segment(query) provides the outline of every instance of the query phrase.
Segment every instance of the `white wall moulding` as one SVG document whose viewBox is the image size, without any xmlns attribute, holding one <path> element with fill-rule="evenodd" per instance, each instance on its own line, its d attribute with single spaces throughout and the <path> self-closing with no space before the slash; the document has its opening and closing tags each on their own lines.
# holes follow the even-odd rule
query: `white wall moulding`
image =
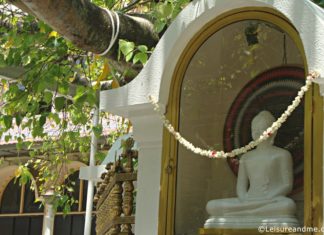
<svg viewBox="0 0 324 235">
<path fill-rule="evenodd" d="M 100 177 L 102 173 L 106 171 L 105 168 L 107 166 L 103 165 L 100 165 L 96 166 L 88 166 L 80 167 L 80 169 L 79 178 L 83 180 L 101 181 L 101 179 Z"/>
</svg>

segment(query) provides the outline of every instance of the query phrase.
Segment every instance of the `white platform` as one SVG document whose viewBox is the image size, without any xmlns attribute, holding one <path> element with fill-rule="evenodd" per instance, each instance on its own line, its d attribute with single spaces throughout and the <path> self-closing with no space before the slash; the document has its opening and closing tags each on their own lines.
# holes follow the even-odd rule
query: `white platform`
<svg viewBox="0 0 324 235">
<path fill-rule="evenodd" d="M 227 216 L 225 217 L 211 217 L 205 222 L 204 227 L 205 228 L 234 228 L 247 229 L 258 228 L 259 226 L 272 227 L 278 227 L 276 228 L 285 227 L 299 227 L 300 225 L 296 218 L 292 216 L 277 217 L 258 217 L 256 218 L 255 216 L 251 217 L 247 216 L 242 217 L 232 216 Z"/>
</svg>

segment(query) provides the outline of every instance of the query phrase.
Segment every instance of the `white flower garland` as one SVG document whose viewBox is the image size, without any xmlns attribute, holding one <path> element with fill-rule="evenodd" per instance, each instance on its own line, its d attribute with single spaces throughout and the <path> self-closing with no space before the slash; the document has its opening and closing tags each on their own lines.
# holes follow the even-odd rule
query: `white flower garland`
<svg viewBox="0 0 324 235">
<path fill-rule="evenodd" d="M 154 110 L 159 113 L 163 124 L 166 128 L 175 138 L 178 142 L 186 148 L 194 153 L 211 158 L 221 158 L 234 157 L 238 155 L 243 154 L 254 148 L 262 142 L 266 140 L 274 133 L 278 130 L 287 119 L 300 103 L 306 91 L 308 91 L 312 83 L 315 79 L 319 77 L 319 73 L 315 72 L 310 72 L 306 79 L 306 84 L 299 90 L 298 94 L 292 102 L 277 120 L 265 131 L 263 133 L 257 140 L 252 141 L 245 146 L 240 148 L 235 149 L 230 152 L 219 151 L 213 150 L 207 150 L 196 147 L 191 143 L 183 137 L 182 137 L 180 133 L 176 131 L 174 127 L 170 123 L 170 122 L 161 111 L 159 106 L 156 100 L 152 96 L 148 96 L 150 101 L 154 107 Z"/>
</svg>

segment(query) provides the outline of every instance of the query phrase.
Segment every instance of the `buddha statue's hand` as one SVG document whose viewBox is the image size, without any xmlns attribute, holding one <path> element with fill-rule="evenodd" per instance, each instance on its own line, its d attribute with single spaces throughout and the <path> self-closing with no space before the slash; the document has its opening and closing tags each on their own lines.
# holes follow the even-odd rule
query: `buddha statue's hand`
<svg viewBox="0 0 324 235">
<path fill-rule="evenodd" d="M 244 200 L 247 201 L 256 201 L 265 200 L 259 197 L 248 197 Z"/>
<path fill-rule="evenodd" d="M 271 193 L 268 194 L 266 194 L 264 199 L 269 200 L 271 200 L 276 197 Z"/>
<path fill-rule="evenodd" d="M 268 199 L 263 196 L 250 195 L 247 193 L 245 194 L 240 197 L 238 197 L 239 201 L 243 202 L 256 201 L 262 201 L 267 200 L 267 201 L 269 200 L 270 202 L 270 199 Z"/>
<path fill-rule="evenodd" d="M 246 191 L 245 193 L 244 192 L 238 193 L 238 196 L 237 194 L 239 201 L 243 202 L 246 201 L 247 197 L 248 197 L 248 193 Z"/>
<path fill-rule="evenodd" d="M 273 198 L 271 194 L 264 194 L 258 195 L 246 193 L 246 195 L 243 200 L 244 201 L 264 201 L 271 202 Z"/>
</svg>

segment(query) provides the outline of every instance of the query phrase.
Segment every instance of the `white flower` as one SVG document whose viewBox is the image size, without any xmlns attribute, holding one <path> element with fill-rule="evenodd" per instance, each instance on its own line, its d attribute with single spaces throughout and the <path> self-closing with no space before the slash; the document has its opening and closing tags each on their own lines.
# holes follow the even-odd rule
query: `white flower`
<svg viewBox="0 0 324 235">
<path fill-rule="evenodd" d="M 297 107 L 300 102 L 301 101 L 295 100 L 292 102 L 293 106 Z"/>
<path fill-rule="evenodd" d="M 174 136 L 177 141 L 189 150 L 197 154 L 211 158 L 221 158 L 234 157 L 237 155 L 245 153 L 255 147 L 262 142 L 270 137 L 274 132 L 278 130 L 291 114 L 294 110 L 300 103 L 305 93 L 309 88 L 315 78 L 319 77 L 319 74 L 315 72 L 311 72 L 307 77 L 306 81 L 306 85 L 302 87 L 293 101 L 287 108 L 277 121 L 272 124 L 258 139 L 249 143 L 245 146 L 237 149 L 234 149 L 230 152 L 219 151 L 209 150 L 204 150 L 195 146 L 187 140 L 181 136 L 179 132 L 176 132 L 174 128 L 168 119 L 164 115 L 160 113 L 160 107 L 156 100 L 153 96 L 149 95 L 148 97 L 153 106 L 155 111 L 160 114 L 162 122 L 168 131 Z"/>
<path fill-rule="evenodd" d="M 289 114 L 290 115 L 294 109 L 294 106 L 293 105 L 289 105 L 287 109 L 287 110 Z"/>
</svg>

